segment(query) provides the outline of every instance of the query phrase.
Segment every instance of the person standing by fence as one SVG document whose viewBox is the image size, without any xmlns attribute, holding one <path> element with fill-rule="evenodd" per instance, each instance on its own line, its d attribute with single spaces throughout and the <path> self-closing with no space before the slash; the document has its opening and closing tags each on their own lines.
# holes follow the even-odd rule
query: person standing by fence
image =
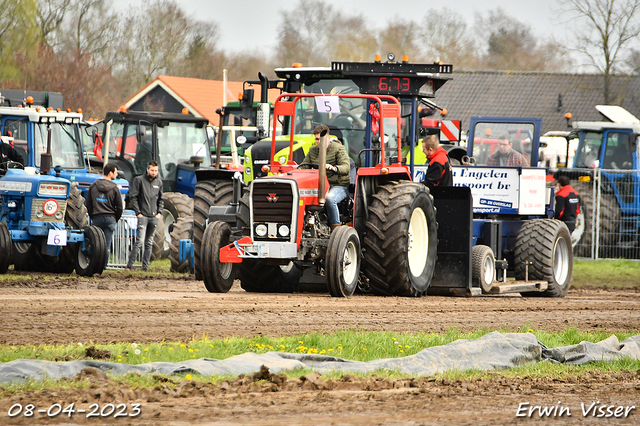
<svg viewBox="0 0 640 426">
<path fill-rule="evenodd" d="M 146 173 L 134 178 L 129 192 L 130 206 L 137 216 L 138 222 L 135 242 L 130 253 L 126 268 L 126 270 L 130 270 L 140 250 L 144 245 L 142 260 L 142 270 L 147 272 L 152 253 L 154 234 L 158 225 L 159 219 L 161 218 L 164 205 L 163 196 L 163 185 L 162 181 L 158 176 L 158 161 L 152 160 L 148 162 Z"/>
<path fill-rule="evenodd" d="M 93 225 L 102 229 L 105 235 L 107 257 L 105 261 L 105 267 L 108 263 L 113 234 L 115 230 L 117 222 L 121 217 L 123 210 L 123 206 L 122 197 L 118 185 L 113 181 L 117 176 L 117 167 L 113 164 L 107 164 L 103 170 L 103 178 L 98 180 L 91 184 L 89 188 L 85 204 Z"/>
<path fill-rule="evenodd" d="M 565 175 L 559 177 L 556 185 L 555 206 L 555 211 L 554 218 L 562 220 L 567 226 L 571 234 L 576 227 L 576 218 L 580 211 L 579 195 L 570 185 L 570 179 Z"/>
</svg>

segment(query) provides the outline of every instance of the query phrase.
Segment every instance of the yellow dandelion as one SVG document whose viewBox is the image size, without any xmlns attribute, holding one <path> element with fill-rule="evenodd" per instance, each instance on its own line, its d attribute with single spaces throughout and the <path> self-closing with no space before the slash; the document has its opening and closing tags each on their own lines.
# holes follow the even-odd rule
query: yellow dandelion
<svg viewBox="0 0 640 426">
<path fill-rule="evenodd" d="M 405 345 L 405 348 L 410 348 L 410 346 L 409 345 Z"/>
<path fill-rule="evenodd" d="M 189 352 L 193 352 L 193 349 L 189 348 L 188 350 Z"/>
<path fill-rule="evenodd" d="M 214 347 L 213 344 L 210 344 L 210 347 L 213 348 Z"/>
<path fill-rule="evenodd" d="M 402 353 L 405 351 L 401 350 L 399 351 Z"/>
<path fill-rule="evenodd" d="M 173 350 L 175 348 L 171 347 L 170 346 L 169 350 Z"/>
<path fill-rule="evenodd" d="M 325 354 L 326 353 L 326 349 L 325 351 L 324 349 L 320 351 L 320 354 Z"/>
<path fill-rule="evenodd" d="M 367 348 L 362 348 L 363 351 L 367 351 Z"/>
<path fill-rule="evenodd" d="M 298 342 L 301 346 L 303 343 L 303 341 L 298 341 Z"/>
<path fill-rule="evenodd" d="M 143 356 L 142 359 L 143 360 L 145 360 L 147 358 Z"/>
<path fill-rule="evenodd" d="M 146 353 L 147 352 L 150 350 L 147 348 L 144 349 Z"/>
<path fill-rule="evenodd" d="M 187 374 L 185 378 L 188 380 L 191 380 L 192 378 L 193 377 L 189 374 Z"/>
<path fill-rule="evenodd" d="M 328 351 L 329 352 L 333 351 L 333 348 L 329 348 Z"/>
<path fill-rule="evenodd" d="M 200 350 L 196 348 L 196 349 L 193 350 L 196 351 L 196 352 Z"/>
<path fill-rule="evenodd" d="M 185 348 L 187 346 L 185 344 L 181 344 L 180 346 L 181 348 Z"/>
<path fill-rule="evenodd" d="M 532 329 L 528 329 L 528 330 L 529 333 L 533 333 L 533 330 Z"/>
</svg>

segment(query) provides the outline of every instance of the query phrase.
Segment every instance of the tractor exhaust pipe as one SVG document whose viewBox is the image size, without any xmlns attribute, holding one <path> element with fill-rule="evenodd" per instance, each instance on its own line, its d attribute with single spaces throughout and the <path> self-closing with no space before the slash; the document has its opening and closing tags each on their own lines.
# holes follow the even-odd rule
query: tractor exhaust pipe
<svg viewBox="0 0 640 426">
<path fill-rule="evenodd" d="M 318 164 L 319 172 L 318 195 L 318 201 L 320 206 L 324 206 L 326 200 L 325 197 L 326 167 L 326 152 L 328 144 L 329 139 L 329 135 L 327 130 L 323 130 L 320 135 L 320 139 L 318 144 L 319 148 L 319 155 Z"/>
</svg>

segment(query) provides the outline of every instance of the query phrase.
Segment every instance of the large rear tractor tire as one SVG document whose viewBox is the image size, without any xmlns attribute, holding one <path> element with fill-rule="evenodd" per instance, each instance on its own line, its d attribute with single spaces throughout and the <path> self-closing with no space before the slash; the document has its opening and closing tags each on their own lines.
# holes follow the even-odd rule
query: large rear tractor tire
<svg viewBox="0 0 640 426">
<path fill-rule="evenodd" d="M 583 228 L 577 219 L 576 228 L 571 236 L 572 240 L 572 244 L 576 256 L 585 257 L 591 257 L 592 253 L 592 245 L 594 241 L 592 229 L 592 222 L 595 217 L 595 205 L 593 195 L 593 183 L 578 181 L 572 181 L 571 185 L 578 193 L 580 197 L 580 208 L 583 213 L 584 225 Z M 620 226 L 621 210 L 617 200 L 614 194 L 602 192 L 600 202 L 600 223 L 599 236 L 600 256 L 605 257 L 617 246 Z"/>
<path fill-rule="evenodd" d="M 357 286 L 359 274 L 361 253 L 360 242 L 357 232 L 353 228 L 346 226 L 340 226 L 333 231 L 330 237 L 327 249 L 325 263 L 326 268 L 327 284 L 329 292 L 333 297 L 350 297 L 354 292 Z"/>
<path fill-rule="evenodd" d="M 298 284 L 303 271 L 294 260 L 285 265 L 274 265 L 268 264 L 265 260 L 253 259 L 243 259 L 243 263 L 237 264 L 238 276 L 242 288 L 248 292 L 283 293 L 291 293 L 297 290 Z M 245 192 L 239 203 L 238 211 L 236 215 L 237 226 L 242 232 L 243 236 L 250 235 L 250 223 L 249 192 Z"/>
<path fill-rule="evenodd" d="M 165 226 L 164 233 L 164 241 L 161 258 L 166 258 L 170 255 L 171 251 L 170 247 L 171 243 L 171 234 L 174 225 L 179 219 L 193 216 L 193 200 L 188 195 L 176 192 L 163 193 L 164 206 L 162 214 Z"/>
<path fill-rule="evenodd" d="M 170 262 L 170 271 L 181 273 L 189 273 L 193 272 L 190 263 L 190 259 L 180 262 L 179 250 L 180 248 L 180 240 L 188 239 L 192 239 L 193 229 L 193 217 L 183 217 L 174 223 L 172 232 L 170 233 L 171 237 L 171 241 L 169 258 Z"/>
<path fill-rule="evenodd" d="M 10 232 L 6 224 L 0 221 L 0 274 L 6 273 L 11 262 L 12 257 L 13 245 Z"/>
<path fill-rule="evenodd" d="M 106 242 L 103 230 L 95 226 L 84 227 L 84 250 L 82 243 L 75 244 L 76 248 L 75 269 L 76 273 L 81 276 L 91 276 L 95 274 L 101 274 L 104 270 L 106 255 Z"/>
<path fill-rule="evenodd" d="M 203 237 L 201 258 L 202 262 L 202 275 L 205 286 L 208 291 L 214 293 L 225 293 L 229 291 L 233 284 L 236 274 L 236 263 L 221 263 L 219 257 L 220 249 L 231 242 L 231 229 L 228 223 L 219 221 L 215 221 L 207 226 Z"/>
<path fill-rule="evenodd" d="M 431 194 L 425 184 L 406 181 L 400 181 L 380 186 L 369 209 L 369 217 L 366 223 L 367 235 L 364 240 L 364 273 L 369 279 L 369 284 L 373 292 L 381 295 L 420 296 L 425 294 L 431 282 L 437 257 L 437 232 L 436 211 Z"/>
<path fill-rule="evenodd" d="M 214 205 L 219 206 L 229 204 L 233 201 L 233 182 L 230 180 L 213 180 L 197 182 L 195 189 L 193 209 L 194 227 L 193 238 L 194 250 L 195 278 L 198 280 L 202 279 L 201 270 L 201 262 L 200 258 L 202 241 L 209 212 L 209 207 Z"/>
<path fill-rule="evenodd" d="M 517 280 L 540 280 L 548 282 L 548 289 L 544 292 L 533 292 L 521 293 L 524 296 L 564 297 L 569 290 L 572 277 L 573 259 L 573 253 L 571 249 L 571 237 L 568 229 L 562 221 L 554 219 L 533 219 L 525 222 L 518 232 L 514 254 L 514 262 L 515 276 Z M 528 261 L 528 277 L 526 277 L 527 263 Z"/>
<path fill-rule="evenodd" d="M 489 293 L 492 288 L 495 275 L 495 257 L 491 248 L 484 245 L 478 245 L 472 247 L 472 276 L 473 284 L 479 286 L 483 293 Z"/>
</svg>

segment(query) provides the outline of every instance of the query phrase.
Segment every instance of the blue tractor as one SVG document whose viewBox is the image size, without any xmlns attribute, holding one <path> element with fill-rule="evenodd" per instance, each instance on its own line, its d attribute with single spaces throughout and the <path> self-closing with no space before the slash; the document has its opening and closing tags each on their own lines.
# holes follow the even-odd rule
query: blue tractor
<svg viewBox="0 0 640 426">
<path fill-rule="evenodd" d="M 0 172 L 0 193 L 2 201 L 0 215 L 0 273 L 5 273 L 12 262 L 16 269 L 71 273 L 74 269 L 79 276 L 90 276 L 103 271 L 107 254 L 105 237 L 101 229 L 94 226 L 88 226 L 81 229 L 75 229 L 65 224 L 65 214 L 67 210 L 71 182 L 58 176 L 61 168 L 57 168 L 56 176 L 38 173 L 36 169 L 29 167 L 25 170 L 8 168 L 4 167 Z"/>
<path fill-rule="evenodd" d="M 640 121 L 621 107 L 599 105 L 595 107 L 611 121 L 586 122 L 576 121 L 572 123 L 573 130 L 566 136 L 567 142 L 578 138 L 578 145 L 570 168 L 559 168 L 555 175 L 566 175 L 571 178 L 571 185 L 581 197 L 581 210 L 573 235 L 576 255 L 585 256 L 640 258 L 640 241 L 638 237 L 640 229 L 640 174 L 637 172 L 640 168 L 638 149 L 638 137 L 640 133 Z"/>
</svg>

